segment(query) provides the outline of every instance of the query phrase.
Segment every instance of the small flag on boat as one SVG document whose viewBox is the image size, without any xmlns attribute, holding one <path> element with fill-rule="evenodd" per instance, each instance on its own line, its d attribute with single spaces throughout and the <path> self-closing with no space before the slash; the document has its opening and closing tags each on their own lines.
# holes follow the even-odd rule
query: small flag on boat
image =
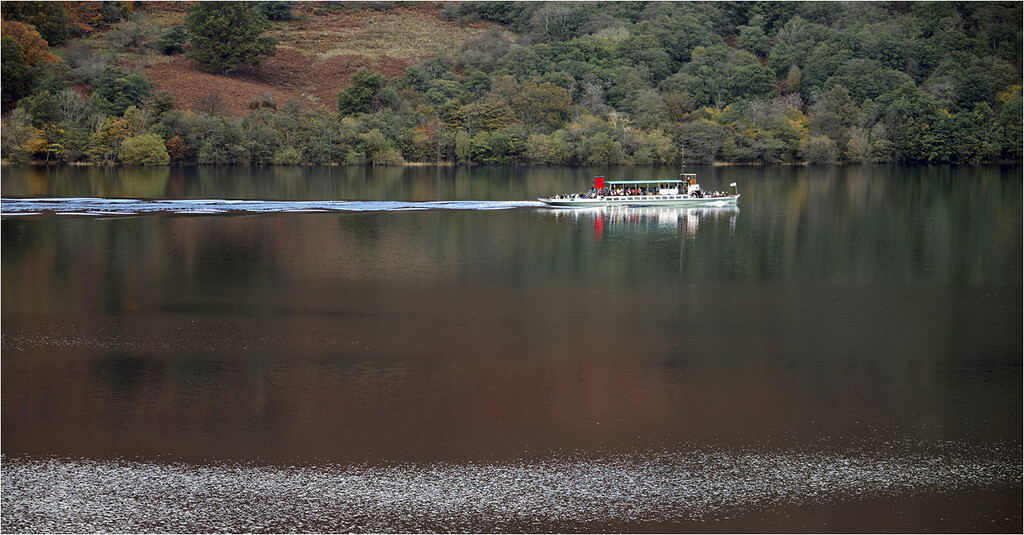
<svg viewBox="0 0 1024 535">
<path fill-rule="evenodd" d="M 730 184 L 731 187 L 735 187 L 737 185 L 736 182 L 734 182 Z"/>
</svg>

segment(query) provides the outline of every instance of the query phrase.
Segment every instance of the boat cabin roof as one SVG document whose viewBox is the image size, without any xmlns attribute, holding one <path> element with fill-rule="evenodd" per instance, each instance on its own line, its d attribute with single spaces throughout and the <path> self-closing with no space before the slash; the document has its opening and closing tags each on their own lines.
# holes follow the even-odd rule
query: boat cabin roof
<svg viewBox="0 0 1024 535">
<path fill-rule="evenodd" d="M 604 184 L 611 185 L 635 185 L 666 184 L 675 184 L 681 182 L 681 179 L 670 179 L 668 180 L 606 180 Z"/>
</svg>

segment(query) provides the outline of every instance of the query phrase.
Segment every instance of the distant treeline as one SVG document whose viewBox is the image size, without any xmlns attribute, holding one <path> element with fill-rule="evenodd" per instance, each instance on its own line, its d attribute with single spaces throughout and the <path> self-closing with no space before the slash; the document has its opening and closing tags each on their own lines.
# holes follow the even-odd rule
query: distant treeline
<svg viewBox="0 0 1024 535">
<path fill-rule="evenodd" d="M 144 74 L 110 66 L 89 72 L 68 53 L 61 61 L 45 50 L 46 39 L 24 14 L 10 12 L 7 1 L 4 6 L 3 69 L 4 108 L 2 153 L 7 161 L 38 159 L 63 162 L 242 164 L 399 164 L 405 162 L 449 162 L 463 164 L 675 164 L 684 145 L 688 161 L 753 163 L 838 162 L 963 163 L 1022 159 L 1022 4 L 1018 2 L 613 2 L 609 3 L 465 2 L 440 5 L 440 17 L 458 24 L 493 23 L 450 55 L 416 64 L 394 79 L 362 70 L 338 96 L 337 109 L 310 109 L 295 101 L 281 103 L 255 94 L 245 117 L 224 117 L 212 101 L 207 113 L 175 110 L 173 92 L 154 91 Z M 189 49 L 189 28 L 177 27 L 149 37 L 159 49 L 171 55 Z M 267 25 L 268 7 L 245 3 L 246 15 Z M 278 1 L 273 20 L 287 19 Z"/>
</svg>

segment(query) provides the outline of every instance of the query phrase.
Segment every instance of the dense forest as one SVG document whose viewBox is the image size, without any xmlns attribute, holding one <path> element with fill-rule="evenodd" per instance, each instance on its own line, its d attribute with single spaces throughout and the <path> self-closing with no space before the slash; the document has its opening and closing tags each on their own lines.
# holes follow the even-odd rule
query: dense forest
<svg viewBox="0 0 1024 535">
<path fill-rule="evenodd" d="M 151 21 L 157 4 L 125 2 L 6 2 L 2 3 L 3 160 L 28 161 L 145 164 L 397 164 L 419 162 L 496 165 L 585 165 L 678 163 L 682 146 L 689 161 L 752 163 L 970 163 L 1022 160 L 1022 6 L 1021 2 L 459 2 L 410 5 L 396 2 L 200 2 L 188 4 L 183 22 L 165 27 Z M 269 94 L 253 94 L 244 113 L 227 112 L 213 92 L 198 106 L 184 107 L 173 89 L 155 90 L 144 65 L 133 64 L 124 57 L 182 55 L 229 86 L 239 78 L 267 76 L 263 62 L 282 49 L 273 35 L 274 29 L 328 13 L 357 14 L 362 10 L 428 18 L 468 32 L 457 48 L 411 63 L 395 75 L 361 68 L 337 94 L 337 102 L 279 101 Z M 101 32 L 109 45 L 102 53 L 75 43 Z"/>
</svg>

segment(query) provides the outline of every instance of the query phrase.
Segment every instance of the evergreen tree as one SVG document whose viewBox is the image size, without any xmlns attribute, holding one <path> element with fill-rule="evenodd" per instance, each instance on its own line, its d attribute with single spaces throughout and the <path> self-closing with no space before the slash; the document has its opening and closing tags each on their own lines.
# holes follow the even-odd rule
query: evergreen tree
<svg viewBox="0 0 1024 535">
<path fill-rule="evenodd" d="M 191 49 L 185 56 L 197 60 L 209 71 L 225 75 L 248 66 L 258 67 L 266 57 L 275 55 L 277 40 L 271 37 L 261 36 L 262 33 L 270 29 L 270 23 L 257 5 L 243 2 L 201 2 L 189 8 L 184 23 L 190 36 Z"/>
<path fill-rule="evenodd" d="M 108 102 L 107 113 L 120 116 L 129 106 L 139 106 L 149 95 L 153 85 L 144 74 L 136 73 L 126 74 L 116 67 L 108 66 L 94 84 L 95 92 L 101 96 Z"/>
<path fill-rule="evenodd" d="M 182 25 L 178 25 L 164 30 L 154 41 L 154 45 L 159 51 L 165 55 L 169 55 L 180 54 L 184 52 L 184 44 L 188 37 L 186 28 Z"/>
<path fill-rule="evenodd" d="M 30 69 L 26 65 L 21 52 L 22 48 L 20 44 L 12 38 L 5 35 L 0 40 L 2 44 L 2 52 L 0 52 L 0 62 L 2 62 L 2 109 L 5 113 L 14 107 L 18 100 L 30 93 L 33 85 L 33 78 Z"/>
<path fill-rule="evenodd" d="M 379 104 L 381 90 L 388 83 L 384 75 L 363 69 L 360 69 L 353 77 L 353 85 L 349 88 L 340 92 L 338 98 L 338 105 L 339 113 L 344 116 L 370 112 L 374 106 L 375 102 Z"/>
</svg>

